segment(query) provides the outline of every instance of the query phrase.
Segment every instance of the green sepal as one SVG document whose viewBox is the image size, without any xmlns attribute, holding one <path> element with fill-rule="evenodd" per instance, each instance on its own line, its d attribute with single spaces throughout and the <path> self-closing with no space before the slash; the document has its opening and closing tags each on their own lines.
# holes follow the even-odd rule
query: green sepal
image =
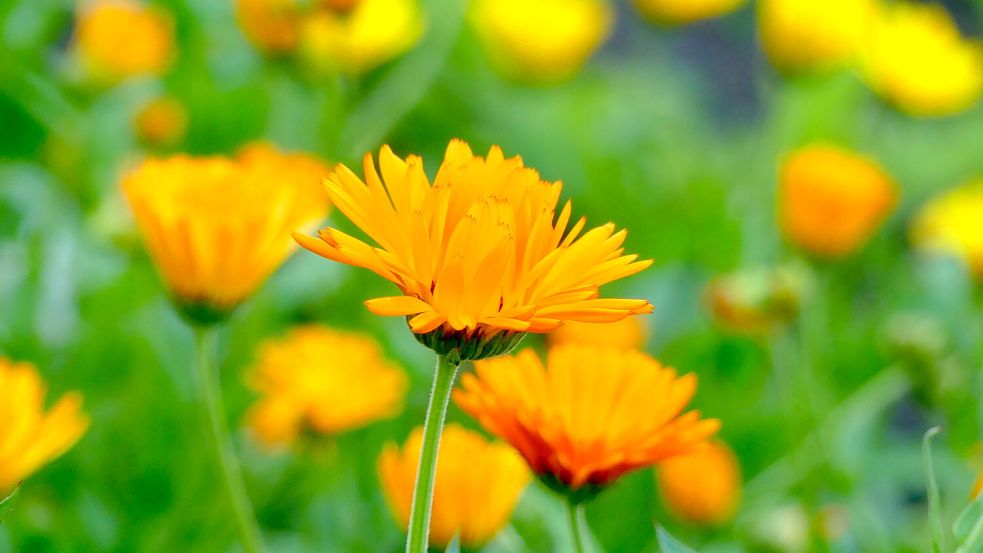
<svg viewBox="0 0 983 553">
<path fill-rule="evenodd" d="M 569 502 L 573 505 L 577 505 L 591 501 L 608 487 L 604 485 L 586 483 L 577 488 L 571 488 L 565 483 L 560 480 L 554 475 L 546 473 L 537 475 L 538 479 L 548 488 L 564 497 Z"/>
<path fill-rule="evenodd" d="M 453 362 L 455 355 L 459 361 L 486 359 L 511 352 L 527 334 L 523 332 L 501 331 L 491 336 L 486 336 L 482 329 L 469 333 L 465 331 L 446 333 L 443 328 L 438 328 L 430 332 L 421 334 L 413 333 L 414 337 L 422 344 L 440 355 L 448 356 Z"/>
<path fill-rule="evenodd" d="M 189 323 L 194 326 L 207 327 L 219 324 L 223 322 L 233 313 L 237 306 L 225 307 L 221 307 L 205 300 L 183 300 L 175 298 L 173 304 L 181 316 Z"/>
<path fill-rule="evenodd" d="M 0 500 L 0 524 L 13 508 L 17 500 L 19 492 L 19 487 L 15 487 L 4 499 Z"/>
</svg>

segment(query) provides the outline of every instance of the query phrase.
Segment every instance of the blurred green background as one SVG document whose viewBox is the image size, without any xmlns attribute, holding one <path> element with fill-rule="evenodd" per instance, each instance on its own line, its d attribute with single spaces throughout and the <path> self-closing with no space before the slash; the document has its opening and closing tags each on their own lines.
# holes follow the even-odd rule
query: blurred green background
<svg viewBox="0 0 983 553">
<path fill-rule="evenodd" d="M 197 154 L 228 153 L 257 138 L 350 165 L 385 141 L 401 154 L 421 153 L 433 171 L 449 138 L 464 138 L 479 152 L 495 143 L 564 185 L 564 196 L 594 224 L 613 221 L 630 232 L 626 249 L 657 260 L 650 270 L 610 287 L 610 296 L 648 298 L 655 306 L 647 349 L 662 361 L 701 378 L 695 405 L 723 422 L 722 436 L 740 457 L 745 485 L 741 509 L 734 522 L 709 531 L 673 518 L 661 506 L 649 469 L 629 475 L 587 508 L 588 520 L 607 553 L 656 552 L 655 520 L 699 551 L 927 551 L 929 546 L 921 435 L 932 425 L 945 427 L 934 451 L 948 522 L 964 507 L 979 463 L 982 333 L 979 289 L 957 261 L 912 253 L 907 237 L 909 219 L 928 196 L 983 173 L 983 107 L 945 119 L 911 119 L 882 104 L 850 69 L 785 78 L 770 68 L 757 43 L 752 4 L 724 18 L 678 28 L 655 28 L 619 2 L 613 36 L 576 77 L 554 86 L 528 86 L 496 74 L 454 0 L 425 0 L 426 34 L 414 50 L 361 77 L 324 76 L 258 53 L 242 35 L 229 1 L 158 1 L 175 19 L 177 57 L 165 75 L 96 89 L 75 81 L 68 51 L 75 5 L 60 0 L 1 0 L 0 14 L 0 354 L 37 364 L 55 395 L 80 389 L 93 423 L 77 446 L 24 483 L 16 510 L 0 526 L 0 551 L 227 551 L 235 547 L 224 501 L 214 489 L 204 439 L 192 404 L 191 333 L 170 307 L 118 194 L 119 175 L 149 151 L 135 136 L 131 119 L 145 102 L 166 92 L 186 106 L 190 125 L 183 139 L 166 150 Z M 374 470 L 382 443 L 402 439 L 422 420 L 433 360 L 398 320 L 374 317 L 362 307 L 362 299 L 392 294 L 387 282 L 300 251 L 238 313 L 221 339 L 223 386 L 249 490 L 271 551 L 397 552 L 403 537 L 385 506 Z M 238 424 L 253 397 L 242 382 L 259 343 L 307 320 L 372 333 L 413 378 L 402 416 L 281 454 L 263 452 Z M 784 244 L 774 220 L 778 160 L 791 149 L 815 140 L 833 141 L 876 158 L 900 185 L 900 205 L 859 254 L 834 262 L 814 261 Z M 811 284 L 795 324 L 769 337 L 737 335 L 716 325 L 703 307 L 703 286 L 719 273 L 792 261 L 801 264 Z M 484 549 L 489 552 L 568 551 L 561 508 L 546 489 L 535 483 L 526 491 L 509 529 Z M 983 29 L 981 3 L 951 2 L 950 8 L 971 35 Z M 926 361 L 898 345 L 928 341 L 932 355 Z M 452 405 L 450 420 L 475 425 Z"/>
</svg>

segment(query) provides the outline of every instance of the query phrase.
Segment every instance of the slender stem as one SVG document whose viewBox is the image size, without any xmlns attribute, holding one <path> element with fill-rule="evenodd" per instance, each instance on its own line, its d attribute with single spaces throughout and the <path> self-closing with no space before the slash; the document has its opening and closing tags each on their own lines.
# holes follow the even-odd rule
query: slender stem
<svg viewBox="0 0 983 553">
<path fill-rule="evenodd" d="M 433 383 L 424 425 L 424 435 L 414 490 L 409 523 L 406 549 L 406 553 L 427 553 L 429 532 L 434 482 L 436 473 L 439 445 L 452 389 L 459 363 L 448 360 L 447 356 L 438 354 Z"/>
<path fill-rule="evenodd" d="M 584 515 L 583 510 L 583 504 L 575 504 L 569 500 L 565 502 L 572 538 L 574 549 L 574 553 L 586 553 L 583 541 L 583 532 L 582 528 Z"/>
<path fill-rule="evenodd" d="M 259 553 L 262 549 L 261 536 L 254 518 L 253 511 L 244 487 L 238 462 L 231 444 L 221 396 L 219 390 L 219 376 L 217 368 L 214 363 L 216 333 L 214 327 L 197 327 L 195 331 L 196 366 L 198 373 L 199 396 L 198 401 L 202 417 L 207 419 L 214 461 L 221 473 L 224 491 L 231 506 L 242 546 L 246 553 Z"/>
</svg>

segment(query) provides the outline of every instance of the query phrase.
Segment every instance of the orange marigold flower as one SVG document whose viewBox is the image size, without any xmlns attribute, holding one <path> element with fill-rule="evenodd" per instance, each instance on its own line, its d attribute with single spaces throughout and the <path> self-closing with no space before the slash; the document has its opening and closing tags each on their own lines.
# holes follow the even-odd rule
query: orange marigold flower
<svg viewBox="0 0 983 553">
<path fill-rule="evenodd" d="M 804 268 L 798 265 L 748 268 L 715 277 L 706 286 L 704 292 L 705 304 L 714 321 L 730 331 L 752 335 L 764 334 L 776 328 L 791 322 L 798 316 L 800 305 L 809 288 L 809 275 Z"/>
<path fill-rule="evenodd" d="M 365 305 L 378 315 L 408 316 L 410 327 L 421 341 L 442 354 L 457 349 L 462 359 L 494 355 L 511 348 L 522 332 L 549 332 L 568 320 L 587 322 L 614 322 L 632 314 L 651 312 L 652 306 L 645 300 L 598 298 L 600 285 L 638 272 L 652 264 L 622 253 L 626 231 L 616 232 L 612 223 L 581 233 L 587 223 L 583 218 L 567 230 L 572 208 L 569 202 L 555 214 L 562 183 L 543 181 L 535 170 L 524 167 L 521 158 L 505 158 L 499 147 L 493 147 L 486 158 L 474 155 L 466 143 L 452 140 L 432 186 L 418 156 L 401 159 L 385 146 L 380 153 L 381 179 L 370 154 L 364 160 L 365 184 L 344 165 L 336 169 L 325 183 L 331 202 L 380 246 L 374 247 L 331 227 L 320 232 L 320 240 L 299 234 L 295 235 L 300 245 L 328 259 L 369 269 L 398 286 L 404 295 L 368 300 Z"/>
<path fill-rule="evenodd" d="M 825 144 L 812 144 L 792 153 L 785 161 L 780 169 L 779 196 L 779 223 L 786 237 L 795 244 L 817 255 L 831 257 L 846 255 L 861 247 L 893 208 L 897 200 L 897 190 L 893 181 L 875 161 L 846 150 Z"/>
<path fill-rule="evenodd" d="M 133 121 L 135 130 L 138 138 L 145 143 L 156 146 L 166 146 L 174 144 L 183 138 L 186 131 L 188 122 L 187 113 L 182 103 L 173 97 L 163 96 L 150 101 L 141 108 Z"/>
<path fill-rule="evenodd" d="M 270 447 L 291 443 L 302 429 L 309 428 L 319 433 L 333 434 L 357 428 L 377 420 L 395 415 L 400 411 L 408 380 L 402 369 L 385 359 L 377 343 L 367 336 L 336 331 L 318 324 L 293 328 L 284 338 L 266 342 L 262 345 L 250 384 L 262 396 L 247 415 L 248 424 L 262 443 Z"/>
<path fill-rule="evenodd" d="M 530 474 L 522 460 L 511 447 L 501 443 L 488 441 L 479 434 L 450 423 L 443 431 L 439 454 L 430 531 L 430 545 L 444 548 L 456 534 L 465 547 L 477 547 L 492 539 L 507 523 L 522 492 L 530 481 Z M 400 525 L 405 529 L 409 519 L 414 485 L 423 437 L 423 427 L 417 427 L 410 436 L 402 449 L 393 443 L 387 444 L 379 459 L 378 468 L 383 490 L 391 510 Z"/>
<path fill-rule="evenodd" d="M 298 0 L 236 0 L 236 13 L 239 24 L 247 38 L 258 48 L 273 53 L 290 52 L 298 46 L 300 39 L 300 26 L 303 20 L 303 11 Z"/>
<path fill-rule="evenodd" d="M 183 313 L 198 322 L 213 322 L 221 318 L 253 292 L 284 260 L 295 248 L 290 233 L 317 225 L 326 215 L 328 202 L 318 183 L 329 171 L 322 163 L 306 155 L 281 153 L 268 144 L 245 148 L 239 158 L 174 156 L 162 159 L 149 158 L 124 178 L 123 188 L 154 261 Z"/>
<path fill-rule="evenodd" d="M 635 5 L 639 12 L 649 19 L 655 22 L 670 25 L 684 25 L 725 15 L 734 11 L 746 4 L 746 0 L 690 0 L 682 2 L 678 0 L 634 0 Z"/>
<path fill-rule="evenodd" d="M 27 363 L 15 363 L 5 357 L 0 357 L 0 393 L 4 397 L 0 401 L 0 456 L 0 499 L 4 498 L 25 478 L 36 471 L 46 463 L 60 456 L 75 444 L 85 432 L 88 426 L 88 418 L 81 412 L 82 396 L 74 391 L 63 396 L 48 412 L 44 412 L 45 385 L 35 367 Z"/>
<path fill-rule="evenodd" d="M 630 316 L 617 322 L 605 324 L 599 323 L 588 323 L 569 321 L 547 335 L 547 340 L 550 345 L 557 345 L 571 343 L 613 347 L 621 349 L 640 349 L 644 346 L 647 335 L 647 326 L 641 318 L 636 316 Z"/>
<path fill-rule="evenodd" d="M 75 45 L 83 61 L 94 76 L 102 80 L 113 81 L 135 76 L 161 73 L 171 63 L 174 48 L 173 27 L 171 19 L 158 9 L 148 7 L 134 0 L 97 0 L 91 3 L 82 3 L 78 17 L 75 39 Z"/>
<path fill-rule="evenodd" d="M 569 344 L 550 348 L 545 368 L 536 353 L 528 349 L 515 355 L 475 362 L 475 374 L 465 373 L 462 378 L 462 389 L 455 391 L 455 402 L 466 412 L 474 417 L 490 432 L 512 444 L 544 483 L 570 494 L 579 501 L 589 498 L 630 470 L 650 465 L 692 450 L 718 430 L 719 422 L 714 419 L 702 419 L 696 410 L 680 415 L 696 390 L 696 378 L 692 373 L 678 378 L 676 373 L 642 352 Z"/>
<path fill-rule="evenodd" d="M 735 513 L 740 499 L 741 487 L 740 467 L 737 458 L 727 445 L 719 441 L 711 441 L 689 453 L 668 459 L 657 466 L 658 484 L 660 494 L 669 510 L 680 518 L 696 524 L 715 525 L 723 523 L 731 519 Z"/>
</svg>

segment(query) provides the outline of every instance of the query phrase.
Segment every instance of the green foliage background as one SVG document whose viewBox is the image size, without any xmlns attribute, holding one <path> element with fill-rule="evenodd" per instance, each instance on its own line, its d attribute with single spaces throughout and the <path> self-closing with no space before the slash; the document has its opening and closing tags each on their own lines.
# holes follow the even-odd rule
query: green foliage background
<svg viewBox="0 0 983 553">
<path fill-rule="evenodd" d="M 166 90 L 188 106 L 191 124 L 186 140 L 174 149 L 199 154 L 232 152 L 243 143 L 260 138 L 350 164 L 385 141 L 400 153 L 420 153 L 433 171 L 450 137 L 466 138 L 478 152 L 495 143 L 565 185 L 565 196 L 596 225 L 610 220 L 629 229 L 628 250 L 657 260 L 653 269 L 611 287 L 610 293 L 649 298 L 655 306 L 648 349 L 663 362 L 700 375 L 696 405 L 724 423 L 722 435 L 740 455 L 746 485 L 741 511 L 732 524 L 711 531 L 669 517 L 656 495 L 651 470 L 625 478 L 587 509 L 599 545 L 609 553 L 657 551 L 655 521 L 700 552 L 791 551 L 767 542 L 804 524 L 804 551 L 927 551 L 929 534 L 920 437 L 929 426 L 943 425 L 934 458 L 948 523 L 968 502 L 980 435 L 981 320 L 977 287 L 959 264 L 912 253 L 905 234 L 913 213 L 928 196 L 983 172 L 983 107 L 940 121 L 908 119 L 879 102 L 852 72 L 786 79 L 771 71 L 757 47 L 751 6 L 724 19 L 680 29 L 652 28 L 621 3 L 616 35 L 575 80 L 556 87 L 530 87 L 506 81 L 492 71 L 455 0 L 427 0 L 428 34 L 414 51 L 360 80 L 312 75 L 286 61 L 261 58 L 240 34 L 229 2 L 165 1 L 177 22 L 179 57 L 166 76 L 98 91 L 74 85 L 65 51 L 74 5 L 63 0 L 4 0 L 0 8 L 0 354 L 39 365 L 54 394 L 82 390 L 92 429 L 73 450 L 24 483 L 17 506 L 0 527 L 0 551 L 228 551 L 234 540 L 192 405 L 191 334 L 169 307 L 154 269 L 128 225 L 117 189 L 120 172 L 146 153 L 133 136 L 130 119 L 142 103 Z M 433 359 L 396 320 L 371 316 L 360 301 L 392 292 L 370 273 L 340 267 L 301 251 L 240 311 L 221 339 L 223 383 L 230 421 L 237 424 L 252 398 L 242 381 L 259 343 L 299 322 L 317 321 L 374 334 L 413 377 L 404 415 L 278 456 L 261 451 L 243 430 L 236 435 L 248 487 L 272 551 L 396 552 L 403 538 L 385 507 L 375 473 L 375 458 L 386 440 L 402 440 L 422 419 Z M 860 254 L 834 264 L 807 259 L 783 243 L 773 220 L 777 162 L 787 150 L 814 140 L 833 141 L 872 155 L 898 180 L 901 205 Z M 814 286 L 797 324 L 767 340 L 730 335 L 711 323 L 700 294 L 707 280 L 723 272 L 797 259 L 807 266 Z M 534 484 L 526 493 L 509 528 L 484 551 L 568 551 L 561 506 L 545 489 Z M 942 340 L 932 358 L 915 362 L 889 347 L 888 326 L 901 315 L 900 331 L 909 341 Z M 967 30 L 980 34 L 982 4 L 954 3 Z M 452 406 L 451 419 L 474 425 Z"/>
</svg>

